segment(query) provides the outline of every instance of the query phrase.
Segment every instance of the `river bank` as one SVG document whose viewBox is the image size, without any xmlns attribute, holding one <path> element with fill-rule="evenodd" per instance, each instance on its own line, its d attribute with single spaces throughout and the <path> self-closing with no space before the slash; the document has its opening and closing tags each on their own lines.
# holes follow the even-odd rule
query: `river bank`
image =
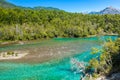
<svg viewBox="0 0 120 80">
<path fill-rule="evenodd" d="M 21 45 L 28 42 L 34 42 L 34 41 L 44 41 L 44 40 L 49 40 L 53 38 L 47 38 L 47 39 L 44 39 L 44 38 L 38 40 L 31 40 L 29 41 L 29 40 L 25 40 L 25 41 L 19 41 L 18 39 L 17 41 L 2 41 L 2 40 L 0 40 L 0 46 L 9 45 L 9 44 L 21 44 Z M 102 34 L 102 35 L 89 35 L 85 37 L 77 37 L 77 38 L 90 38 L 90 37 L 97 37 L 97 36 L 100 37 L 100 36 L 118 36 L 118 34 L 114 34 L 112 33 L 112 34 Z M 57 37 L 57 38 L 68 38 L 68 37 Z M 75 38 L 75 37 L 72 37 L 72 38 Z M 69 37 L 70 38 L 70 37 Z"/>
<path fill-rule="evenodd" d="M 38 42 L 48 40 L 52 39 L 50 38 L 46 38 L 48 39 L 42 39 L 36 40 L 32 40 L 28 41 L 30 40 L 26 41 L 18 41 L 20 40 L 16 41 L 0 41 L 0 46 L 4 46 L 14 44 L 20 44 L 21 45 L 32 42 Z M 118 36 L 118 34 L 115 34 L 111 33 L 113 34 L 108 34 L 96 35 L 89 35 L 86 37 L 77 37 L 80 38 L 89 38 L 92 37 L 90 38 L 94 37 L 99 36 L 97 37 L 104 36 Z M 63 38 L 67 38 L 69 37 L 65 37 Z M 60 38 L 62 38 L 61 36 Z M 58 36 L 58 38 L 59 38 L 59 37 Z"/>
<path fill-rule="evenodd" d="M 1 52 L 0 55 L 0 60 L 14 60 L 22 58 L 27 55 L 28 55 L 28 52 L 22 51 L 13 51 L 9 52 Z"/>
</svg>

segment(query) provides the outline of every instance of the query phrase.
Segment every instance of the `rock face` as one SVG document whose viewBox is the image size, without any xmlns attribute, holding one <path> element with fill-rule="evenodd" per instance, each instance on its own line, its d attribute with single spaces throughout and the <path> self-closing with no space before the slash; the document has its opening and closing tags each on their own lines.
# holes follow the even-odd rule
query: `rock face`
<svg viewBox="0 0 120 80">
<path fill-rule="evenodd" d="M 113 74 L 112 74 L 111 78 L 108 79 L 112 80 L 120 80 L 120 73 L 115 73 Z"/>
<path fill-rule="evenodd" d="M 88 14 L 120 14 L 120 10 L 112 7 L 110 7 L 112 6 L 108 7 L 104 9 L 99 12 L 91 12 Z"/>
<path fill-rule="evenodd" d="M 96 79 L 97 80 L 120 80 L 120 73 L 115 73 L 113 74 L 109 77 L 102 76 Z"/>
</svg>

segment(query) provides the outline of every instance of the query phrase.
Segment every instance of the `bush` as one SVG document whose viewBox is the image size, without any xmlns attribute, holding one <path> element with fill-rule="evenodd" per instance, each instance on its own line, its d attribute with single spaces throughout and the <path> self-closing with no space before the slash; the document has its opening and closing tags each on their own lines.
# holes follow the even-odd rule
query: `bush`
<svg viewBox="0 0 120 80">
<path fill-rule="evenodd" d="M 12 52 L 7 52 L 7 55 L 12 55 L 12 56 L 16 53 Z"/>
</svg>

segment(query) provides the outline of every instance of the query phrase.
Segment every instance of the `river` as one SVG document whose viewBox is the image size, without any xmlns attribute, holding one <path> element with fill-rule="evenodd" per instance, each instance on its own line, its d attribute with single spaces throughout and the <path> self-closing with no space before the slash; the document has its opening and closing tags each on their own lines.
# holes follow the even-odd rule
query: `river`
<svg viewBox="0 0 120 80">
<path fill-rule="evenodd" d="M 26 50 L 29 51 L 29 55 L 28 55 L 21 59 L 15 60 L 1 60 L 0 63 L 0 80 L 78 80 L 80 79 L 80 75 L 82 75 L 82 73 L 76 73 L 73 71 L 71 69 L 70 59 L 73 58 L 75 58 L 79 60 L 79 61 L 83 61 L 87 63 L 88 63 L 90 59 L 94 58 L 99 57 L 99 53 L 95 55 L 91 54 L 91 49 L 94 47 L 101 49 L 105 41 L 110 38 L 113 40 L 117 39 L 117 36 L 102 36 L 98 37 L 82 38 L 56 38 L 48 40 L 40 41 L 33 41 L 22 45 L 18 44 L 13 44 L 5 46 L 1 46 L 0 49 L 1 53 L 3 51 L 22 50 Z"/>
</svg>

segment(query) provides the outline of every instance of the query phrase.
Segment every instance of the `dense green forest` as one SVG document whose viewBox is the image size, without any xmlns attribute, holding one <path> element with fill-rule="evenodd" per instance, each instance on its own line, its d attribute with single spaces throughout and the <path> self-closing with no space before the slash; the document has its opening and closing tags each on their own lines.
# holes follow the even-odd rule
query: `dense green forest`
<svg viewBox="0 0 120 80">
<path fill-rule="evenodd" d="M 78 13 L 71 13 L 60 10 L 47 10 L 43 9 L 39 10 L 26 9 L 12 8 L 11 9 L 5 8 L 0 8 L 0 40 L 3 41 L 8 40 L 12 41 L 19 40 L 35 40 L 45 38 L 64 37 L 86 37 L 92 35 L 99 35 L 112 34 L 116 34 L 120 33 L 120 16 L 119 14 L 111 15 L 94 15 Z"/>
<path fill-rule="evenodd" d="M 95 59 L 97 58 L 95 58 L 91 60 L 90 61 L 90 65 L 85 69 L 90 69 L 94 68 L 94 73 L 92 74 L 94 77 L 98 77 L 102 75 L 107 75 L 108 76 L 114 73 L 116 73 L 120 72 L 120 38 L 119 38 L 115 41 L 109 40 L 109 41 L 105 43 L 103 48 L 104 49 L 100 50 L 95 49 L 97 50 L 94 49 L 94 53 L 96 51 L 101 51 L 102 54 L 101 54 L 99 58 Z M 118 80 L 117 78 L 116 80 Z"/>
</svg>

